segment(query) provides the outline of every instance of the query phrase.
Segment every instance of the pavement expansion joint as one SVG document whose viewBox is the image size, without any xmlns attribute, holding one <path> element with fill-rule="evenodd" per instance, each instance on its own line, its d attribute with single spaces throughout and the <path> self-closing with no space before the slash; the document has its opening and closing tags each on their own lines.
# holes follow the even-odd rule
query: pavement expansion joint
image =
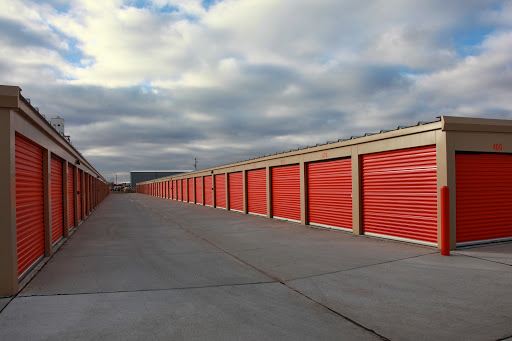
<svg viewBox="0 0 512 341">
<path fill-rule="evenodd" d="M 221 284 L 201 286 L 180 287 L 176 288 L 145 289 L 131 290 L 104 291 L 90 292 L 65 293 L 47 294 L 38 294 L 18 295 L 17 297 L 27 298 L 38 297 L 70 296 L 90 295 L 103 294 L 131 293 L 144 292 L 162 292 L 175 291 L 186 290 L 203 289 L 216 288 L 229 287 L 248 286 L 265 284 L 280 283 L 276 281 L 261 281 L 259 282 L 240 283 L 226 284 Z"/>
<path fill-rule="evenodd" d="M 3 312 L 12 301 L 15 297 L 16 296 L 12 296 L 10 297 L 1 297 L 4 298 L 10 298 L 7 304 L 4 305 L 2 309 L 0 309 L 0 315 Z"/>
<path fill-rule="evenodd" d="M 288 282 L 297 280 L 306 279 L 322 276 L 327 275 L 339 273 L 356 270 L 364 268 L 367 268 L 380 265 L 411 259 L 434 254 L 438 254 L 440 252 L 431 252 L 429 253 L 428 253 L 397 259 L 366 265 L 345 269 L 328 272 L 319 274 L 312 275 L 301 277 L 294 278 L 286 280 Z"/>
<path fill-rule="evenodd" d="M 305 294 L 299 290 L 283 282 L 280 283 L 283 284 L 283 285 L 307 299 L 321 306 L 327 310 L 344 319 L 369 332 L 380 338 L 382 340 L 388 341 L 391 340 L 385 337 L 386 336 L 381 335 L 374 330 L 367 327 L 354 320 L 331 308 L 320 302 Z"/>
<path fill-rule="evenodd" d="M 502 265 L 511 266 L 512 268 L 512 264 L 501 262 L 484 258 L 479 257 L 465 254 L 461 253 L 455 251 L 454 253 L 452 250 L 452 253 L 457 255 L 459 256 L 463 256 L 489 262 L 498 264 Z"/>
</svg>

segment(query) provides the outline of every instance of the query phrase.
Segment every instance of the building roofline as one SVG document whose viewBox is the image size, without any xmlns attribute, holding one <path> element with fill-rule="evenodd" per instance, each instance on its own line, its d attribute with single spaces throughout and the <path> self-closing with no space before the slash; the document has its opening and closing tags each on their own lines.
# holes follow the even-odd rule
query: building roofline
<svg viewBox="0 0 512 341">
<path fill-rule="evenodd" d="M 191 172 L 194 170 L 137 170 L 135 171 L 130 171 L 130 173 L 134 173 L 151 172 Z"/>
</svg>

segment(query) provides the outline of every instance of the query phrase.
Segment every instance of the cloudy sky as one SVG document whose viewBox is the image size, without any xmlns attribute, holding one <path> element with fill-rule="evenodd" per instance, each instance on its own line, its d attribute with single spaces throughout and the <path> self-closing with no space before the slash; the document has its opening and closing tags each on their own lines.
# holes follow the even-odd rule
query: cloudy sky
<svg viewBox="0 0 512 341">
<path fill-rule="evenodd" d="M 166 0 L 50 0 L 46 1 L 0 0 L 0 84 L 18 85 L 46 117 L 60 116 L 66 119 L 66 132 L 85 157 L 110 181 L 117 173 L 119 181 L 129 181 L 129 170 L 154 169 L 193 169 L 195 156 L 199 161 L 199 169 L 360 134 L 433 120 L 440 115 L 450 115 L 512 119 L 512 1 L 474 0 Z"/>
</svg>

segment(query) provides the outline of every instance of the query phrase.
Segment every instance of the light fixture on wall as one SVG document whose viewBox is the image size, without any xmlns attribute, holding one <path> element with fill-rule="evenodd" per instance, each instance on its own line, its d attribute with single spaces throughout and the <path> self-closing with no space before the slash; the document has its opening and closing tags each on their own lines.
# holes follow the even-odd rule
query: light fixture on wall
<svg viewBox="0 0 512 341">
<path fill-rule="evenodd" d="M 76 165 L 80 165 L 80 163 L 81 165 L 80 160 L 77 159 L 75 163 Z"/>
</svg>

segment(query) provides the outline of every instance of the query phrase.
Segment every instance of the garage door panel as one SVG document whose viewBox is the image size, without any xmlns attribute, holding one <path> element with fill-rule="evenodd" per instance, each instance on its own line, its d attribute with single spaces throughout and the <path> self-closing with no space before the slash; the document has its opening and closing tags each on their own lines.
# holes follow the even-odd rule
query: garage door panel
<svg viewBox="0 0 512 341">
<path fill-rule="evenodd" d="M 59 239 L 63 237 L 64 233 L 64 211 L 63 202 L 64 198 L 63 187 L 63 164 L 59 159 L 51 158 L 51 210 L 52 232 L 52 243 L 56 243 Z"/>
<path fill-rule="evenodd" d="M 251 170 L 246 172 L 247 182 L 247 186 L 248 212 L 258 214 L 267 215 L 267 197 L 266 174 L 266 170 L 264 167 L 263 169 Z"/>
<path fill-rule="evenodd" d="M 301 221 L 300 194 L 300 165 L 291 165 L 289 166 L 275 167 L 271 168 L 272 207 L 272 215 L 277 218 L 282 218 L 297 221 Z"/>
<path fill-rule="evenodd" d="M 361 156 L 362 176 L 363 223 L 363 232 L 396 237 L 405 238 L 430 243 L 437 243 L 437 169 L 436 150 L 435 146 L 422 147 L 391 151 Z"/>
<path fill-rule="evenodd" d="M 213 200 L 212 181 L 212 176 L 205 176 L 204 179 L 204 189 L 205 201 L 205 205 L 212 206 L 213 204 Z"/>
<path fill-rule="evenodd" d="M 18 270 L 18 276 L 22 275 L 28 268 L 44 255 L 44 227 L 43 164 L 43 149 L 34 143 L 16 134 L 15 139 L 15 166 L 16 188 L 16 222 L 17 244 Z"/>
<path fill-rule="evenodd" d="M 81 170 L 78 171 L 77 188 L 78 196 L 77 194 L 78 218 L 79 221 L 83 219 L 82 208 L 82 197 L 83 193 L 82 178 L 83 174 Z"/>
<path fill-rule="evenodd" d="M 215 191 L 216 207 L 222 208 L 226 208 L 226 178 L 225 174 L 217 174 L 219 175 L 215 175 Z"/>
<path fill-rule="evenodd" d="M 457 224 L 456 239 L 457 243 L 466 243 L 505 238 L 512 238 L 512 155 L 502 154 L 467 154 L 457 153 L 456 158 L 456 214 Z"/>
<path fill-rule="evenodd" d="M 187 178 L 188 190 L 188 197 L 187 201 L 193 203 L 194 201 L 194 191 L 193 182 L 193 178 L 189 178 L 188 180 Z"/>
<path fill-rule="evenodd" d="M 195 200 L 197 204 L 202 204 L 203 202 L 203 201 L 202 178 L 200 177 L 196 177 L 195 180 Z"/>
<path fill-rule="evenodd" d="M 307 174 L 307 198 L 308 220 L 310 224 L 317 224 L 348 229 L 352 229 L 352 192 L 351 159 L 334 160 L 311 163 L 306 164 Z"/>
<path fill-rule="evenodd" d="M 177 192 L 178 190 L 177 196 L 178 200 L 182 201 L 183 195 L 183 190 L 182 185 L 183 187 L 183 182 L 181 179 L 177 181 Z"/>
<path fill-rule="evenodd" d="M 231 210 L 243 211 L 243 176 L 242 172 L 237 172 L 228 174 L 229 188 L 229 205 Z"/>
</svg>

